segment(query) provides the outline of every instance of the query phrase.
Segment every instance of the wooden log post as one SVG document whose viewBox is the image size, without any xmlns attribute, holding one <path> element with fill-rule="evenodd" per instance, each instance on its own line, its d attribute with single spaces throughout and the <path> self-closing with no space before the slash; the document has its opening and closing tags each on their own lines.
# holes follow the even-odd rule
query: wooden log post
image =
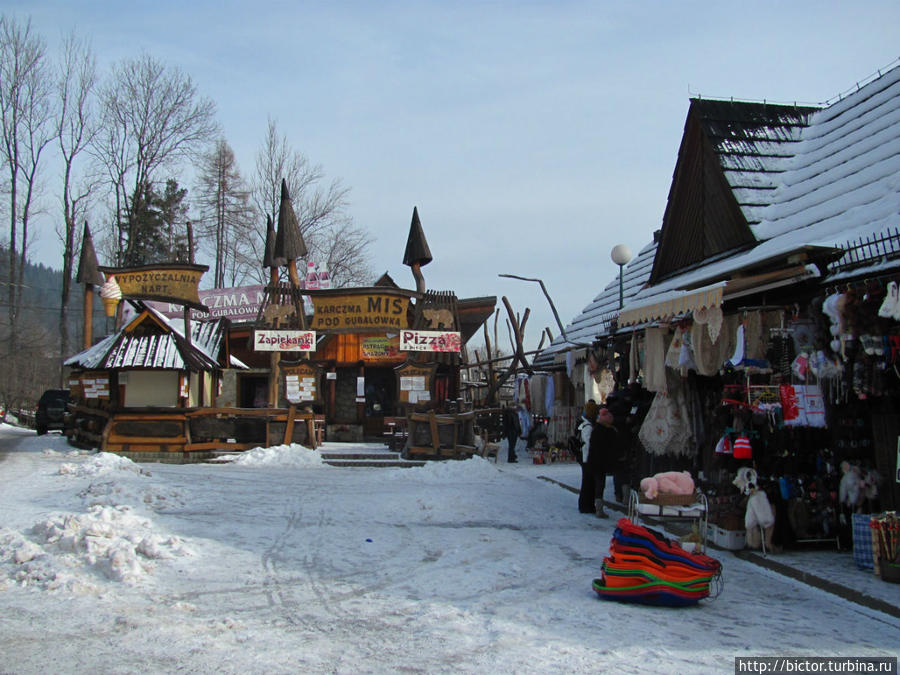
<svg viewBox="0 0 900 675">
<path fill-rule="evenodd" d="M 292 442 L 296 410 L 296 406 L 293 404 L 289 404 L 285 432 L 283 443 L 287 445 L 291 444 Z"/>
</svg>

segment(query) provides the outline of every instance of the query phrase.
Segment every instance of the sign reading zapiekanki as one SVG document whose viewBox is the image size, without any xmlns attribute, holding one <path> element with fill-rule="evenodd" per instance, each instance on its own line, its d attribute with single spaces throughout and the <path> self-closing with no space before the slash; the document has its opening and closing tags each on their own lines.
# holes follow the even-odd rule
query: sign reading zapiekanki
<svg viewBox="0 0 900 675">
<path fill-rule="evenodd" d="M 450 352 L 461 352 L 461 336 L 459 332 L 403 330 L 400 334 L 400 349 L 404 351 Z"/>
<path fill-rule="evenodd" d="M 296 351 L 314 351 L 316 347 L 316 331 L 280 330 L 254 330 L 252 339 L 254 351 L 285 351 L 289 352 Z"/>
</svg>

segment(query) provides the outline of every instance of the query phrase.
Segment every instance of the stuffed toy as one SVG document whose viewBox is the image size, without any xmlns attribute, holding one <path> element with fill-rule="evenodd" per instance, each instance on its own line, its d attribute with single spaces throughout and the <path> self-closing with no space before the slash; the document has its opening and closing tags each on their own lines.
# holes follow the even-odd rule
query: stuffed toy
<svg viewBox="0 0 900 675">
<path fill-rule="evenodd" d="M 680 472 L 671 471 L 659 473 L 653 476 L 642 479 L 640 485 L 641 492 L 649 499 L 654 499 L 660 494 L 691 495 L 694 491 L 694 482 L 689 472 L 686 471 Z"/>
<path fill-rule="evenodd" d="M 738 471 L 733 483 L 743 494 L 748 496 L 745 518 L 746 540 L 747 546 L 755 549 L 760 548 L 764 540 L 765 552 L 774 550 L 772 539 L 774 531 L 775 517 L 774 511 L 765 492 L 758 487 L 758 474 L 752 467 L 741 467 Z M 764 534 L 761 537 L 760 528 Z"/>
<path fill-rule="evenodd" d="M 859 467 L 851 464 L 846 460 L 841 462 L 841 469 L 843 474 L 839 484 L 839 502 L 843 505 L 848 506 L 852 511 L 856 511 L 860 506 L 862 494 L 862 482 L 861 471 Z"/>
</svg>

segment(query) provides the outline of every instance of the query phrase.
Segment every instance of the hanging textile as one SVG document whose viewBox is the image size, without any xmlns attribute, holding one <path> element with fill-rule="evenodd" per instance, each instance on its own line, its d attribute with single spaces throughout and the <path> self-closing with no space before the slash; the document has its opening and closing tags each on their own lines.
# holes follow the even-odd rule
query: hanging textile
<svg viewBox="0 0 900 675">
<path fill-rule="evenodd" d="M 638 437 L 648 453 L 656 455 L 693 455 L 696 451 L 696 445 L 693 441 L 687 404 L 679 376 L 673 374 L 667 386 L 669 393 L 657 393 L 638 433 Z"/>
<path fill-rule="evenodd" d="M 713 342 L 710 338 L 709 332 L 706 324 L 695 323 L 692 328 L 691 333 L 691 340 L 696 367 L 698 374 L 705 376 L 712 376 L 717 374 L 723 363 L 720 356 L 718 344 Z"/>
<path fill-rule="evenodd" d="M 685 330 L 682 334 L 682 342 L 679 357 L 679 366 L 683 371 L 690 370 L 697 370 L 697 367 L 694 358 L 693 350 L 690 338 L 691 334 L 689 330 Z"/>
<path fill-rule="evenodd" d="M 544 404 L 546 416 L 552 418 L 554 413 L 556 397 L 555 392 L 555 380 L 553 376 L 549 375 L 544 375 L 546 381 L 544 395 Z"/>
<path fill-rule="evenodd" d="M 665 340 L 668 329 L 656 327 L 657 328 L 647 328 L 645 340 L 645 358 L 644 371 L 645 381 L 644 385 L 647 390 L 653 392 L 666 392 L 665 361 Z"/>
<path fill-rule="evenodd" d="M 639 376 L 640 370 L 640 361 L 638 351 L 638 347 L 637 332 L 633 330 L 631 338 L 631 343 L 629 355 L 629 382 L 635 382 Z"/>
<path fill-rule="evenodd" d="M 680 368 L 681 352 L 683 344 L 683 329 L 680 327 L 676 327 L 673 335 L 666 352 L 665 365 L 670 368 L 675 369 Z"/>
<path fill-rule="evenodd" d="M 750 359 L 755 361 L 765 359 L 768 342 L 768 336 L 763 336 L 763 323 L 761 311 L 755 310 L 747 312 L 744 320 L 745 334 L 745 358 Z"/>
<path fill-rule="evenodd" d="M 599 383 L 594 377 L 587 365 L 585 364 L 582 370 L 582 377 L 585 401 L 592 399 L 596 402 L 602 401 Z M 600 374 L 598 371 L 598 377 Z"/>
<path fill-rule="evenodd" d="M 600 404 L 604 404 L 608 396 L 615 389 L 615 381 L 614 376 L 611 370 L 605 368 L 600 371 L 600 380 L 597 384 L 597 396 L 594 400 Z"/>
<path fill-rule="evenodd" d="M 530 411 L 535 415 L 541 417 L 546 417 L 545 396 L 545 375 L 536 374 L 531 377 L 529 382 L 530 390 L 530 396 L 531 404 Z"/>
</svg>

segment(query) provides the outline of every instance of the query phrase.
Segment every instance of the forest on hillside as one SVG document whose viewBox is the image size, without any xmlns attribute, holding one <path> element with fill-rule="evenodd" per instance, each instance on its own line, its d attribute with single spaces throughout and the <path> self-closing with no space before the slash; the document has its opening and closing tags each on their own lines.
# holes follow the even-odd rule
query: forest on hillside
<svg viewBox="0 0 900 675">
<path fill-rule="evenodd" d="M 9 323 L 5 293 L 0 296 L 0 349 L 4 363 L 17 362 L 20 375 L 13 379 L 9 375 L 14 370 L 4 366 L 0 382 L 0 406 L 6 408 L 31 407 L 44 389 L 61 387 L 62 383 L 61 360 L 69 355 L 60 354 L 61 336 L 61 320 L 60 297 L 63 280 L 62 272 L 43 265 L 26 264 L 23 272 L 22 309 L 19 318 L 19 328 L 22 338 L 18 341 L 15 354 L 8 350 Z M 70 300 L 67 321 L 71 353 L 79 352 L 83 346 L 83 287 L 75 288 Z M 108 333 L 109 328 L 98 295 L 94 291 L 93 334 L 95 341 Z M 0 246 L 0 278 L 5 286 L 9 277 L 8 248 Z"/>
</svg>

